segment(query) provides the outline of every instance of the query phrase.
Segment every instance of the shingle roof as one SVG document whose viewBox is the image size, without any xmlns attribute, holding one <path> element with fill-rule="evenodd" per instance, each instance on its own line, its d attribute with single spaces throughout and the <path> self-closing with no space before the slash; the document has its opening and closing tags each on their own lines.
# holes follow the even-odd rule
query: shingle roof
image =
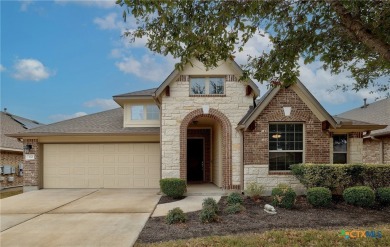
<svg viewBox="0 0 390 247">
<path fill-rule="evenodd" d="M 12 133 L 24 131 L 27 129 L 44 125 L 33 120 L 28 119 L 8 113 L 0 112 L 0 124 L 1 126 L 0 130 L 1 134 L 0 141 L 0 147 L 4 149 L 12 149 L 23 150 L 23 144 L 17 141 L 17 139 L 6 136 L 6 134 L 10 134 Z"/>
<path fill-rule="evenodd" d="M 19 137 L 35 136 L 58 135 L 116 135 L 120 134 L 129 135 L 154 135 L 159 134 L 159 127 L 123 127 L 123 108 L 117 108 L 115 109 L 106 111 L 88 115 L 55 123 L 29 130 L 27 130 L 21 133 L 12 134 L 12 136 Z"/>
<path fill-rule="evenodd" d="M 131 92 L 124 94 L 117 95 L 113 96 L 114 98 L 117 97 L 128 97 L 151 96 L 153 95 L 157 88 L 150 88 L 152 89 L 148 89 L 139 91 Z"/>
<path fill-rule="evenodd" d="M 387 127 L 383 129 L 379 130 L 372 131 L 370 135 L 377 136 L 390 134 L 390 98 L 380 100 L 369 104 L 365 107 L 360 107 L 335 115 L 338 117 L 346 118 L 359 121 L 363 121 L 372 122 L 376 124 L 387 125 Z"/>
<path fill-rule="evenodd" d="M 371 123 L 363 121 L 355 120 L 351 119 L 343 118 L 337 116 L 333 116 L 333 117 L 339 125 L 347 124 L 354 125 L 378 125 L 375 123 Z"/>
</svg>

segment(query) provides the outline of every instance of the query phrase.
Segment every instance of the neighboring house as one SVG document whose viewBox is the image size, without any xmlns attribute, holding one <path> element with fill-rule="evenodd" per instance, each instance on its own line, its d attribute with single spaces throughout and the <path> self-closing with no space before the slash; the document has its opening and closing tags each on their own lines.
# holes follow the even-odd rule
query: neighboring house
<svg viewBox="0 0 390 247">
<path fill-rule="evenodd" d="M 239 81 L 243 71 L 235 62 L 229 60 L 220 64 L 217 68 L 206 70 L 201 63 L 194 61 L 193 66 L 188 65 L 181 71 L 174 70 L 158 88 L 151 89 L 114 96 L 113 99 L 119 104 L 120 108 L 56 123 L 11 135 L 23 139 L 25 144 L 32 145 L 32 149 L 26 152 L 35 155 L 35 160 L 25 161 L 25 190 L 41 188 L 159 188 L 159 178 L 175 177 L 184 179 L 189 183 L 212 183 L 224 189 L 243 189 L 248 182 L 255 181 L 265 185 L 269 189 L 279 183 L 289 183 L 297 189 L 303 188 L 289 172 L 289 165 L 302 162 L 331 163 L 344 155 L 348 162 L 362 162 L 361 150 L 364 132 L 380 129 L 387 126 L 360 122 L 338 122 L 327 113 L 318 102 L 300 82 L 288 88 L 272 88 L 256 105 L 255 101 L 260 94 L 258 87 L 251 80 Z M 342 149 L 343 145 L 348 145 L 347 154 L 338 153 L 337 149 Z M 347 134 L 347 139 L 341 139 L 343 134 Z"/>
<path fill-rule="evenodd" d="M 13 115 L 5 111 L 3 113 L 1 110 L 0 115 L 0 159 L 1 175 L 0 173 L 1 188 L 14 187 L 23 185 L 23 175 L 20 169 L 22 169 L 23 157 L 23 143 L 14 138 L 9 137 L 5 135 L 17 132 L 21 132 L 27 129 L 42 126 L 42 124 L 32 120 Z"/>
<path fill-rule="evenodd" d="M 387 125 L 387 127 L 383 129 L 378 130 L 374 130 L 368 133 L 364 136 L 363 143 L 363 163 L 390 164 L 390 98 L 386 98 L 372 103 L 367 104 L 365 99 L 362 106 L 343 113 L 337 115 L 336 117 L 341 117 L 361 121 L 367 121 L 383 125 Z"/>
</svg>

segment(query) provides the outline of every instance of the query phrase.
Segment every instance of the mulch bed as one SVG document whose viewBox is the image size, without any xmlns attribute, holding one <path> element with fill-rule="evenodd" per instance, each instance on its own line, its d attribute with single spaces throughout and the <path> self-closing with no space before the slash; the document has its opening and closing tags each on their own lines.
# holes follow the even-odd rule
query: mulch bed
<svg viewBox="0 0 390 247">
<path fill-rule="evenodd" d="M 178 198 L 174 198 L 166 196 L 161 196 L 159 201 L 158 204 L 162 204 L 169 203 L 181 200 L 185 198 L 185 196 Z"/>
<path fill-rule="evenodd" d="M 373 225 L 390 223 L 390 207 L 383 208 L 378 206 L 368 209 L 351 206 L 342 201 L 338 201 L 328 208 L 314 208 L 307 202 L 305 197 L 298 197 L 296 207 L 291 210 L 276 207 L 277 215 L 270 215 L 263 210 L 265 204 L 271 202 L 271 197 L 263 197 L 258 203 L 248 198 L 244 200 L 245 211 L 235 215 L 227 215 L 223 211 L 227 204 L 226 197 L 222 197 L 219 203 L 220 210 L 219 215 L 219 222 L 206 224 L 202 224 L 199 219 L 199 211 L 186 214 L 188 218 L 187 222 L 183 224 L 179 224 L 169 225 L 165 223 L 165 217 L 150 218 L 146 224 L 139 237 L 137 242 L 154 242 L 201 237 L 213 235 L 224 235 L 254 232 L 258 233 L 273 229 L 300 228 L 298 229 L 313 228 L 338 228 L 371 226 Z"/>
</svg>

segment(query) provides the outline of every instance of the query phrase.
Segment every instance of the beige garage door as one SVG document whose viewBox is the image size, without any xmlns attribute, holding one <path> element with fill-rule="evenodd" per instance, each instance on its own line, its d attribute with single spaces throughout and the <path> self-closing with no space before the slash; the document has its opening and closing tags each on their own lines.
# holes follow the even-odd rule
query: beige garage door
<svg viewBox="0 0 390 247">
<path fill-rule="evenodd" d="M 44 188 L 158 188 L 160 176 L 160 152 L 158 143 L 125 143 L 123 144 L 44 144 L 43 153 L 43 174 Z"/>
</svg>

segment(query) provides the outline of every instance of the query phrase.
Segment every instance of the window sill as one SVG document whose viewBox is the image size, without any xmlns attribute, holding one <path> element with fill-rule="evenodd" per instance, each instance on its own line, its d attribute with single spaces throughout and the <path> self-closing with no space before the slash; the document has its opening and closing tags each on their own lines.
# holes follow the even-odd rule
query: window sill
<svg viewBox="0 0 390 247">
<path fill-rule="evenodd" d="M 290 171 L 270 171 L 269 170 L 268 175 L 292 175 L 292 172 Z"/>
<path fill-rule="evenodd" d="M 198 94 L 194 95 L 189 95 L 189 97 L 226 97 L 226 95 L 224 94 Z"/>
</svg>

